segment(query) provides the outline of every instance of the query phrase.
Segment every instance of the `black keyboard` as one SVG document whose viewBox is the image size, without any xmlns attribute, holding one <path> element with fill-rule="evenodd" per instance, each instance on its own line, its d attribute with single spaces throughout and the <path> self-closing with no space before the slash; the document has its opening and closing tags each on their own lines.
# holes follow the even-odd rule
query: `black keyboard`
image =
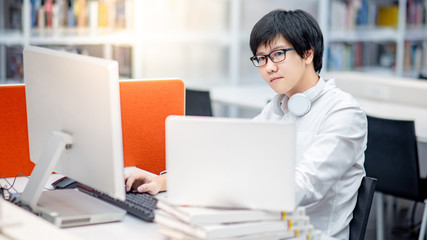
<svg viewBox="0 0 427 240">
<path fill-rule="evenodd" d="M 80 190 L 100 199 L 112 204 L 127 211 L 127 213 L 131 214 L 145 221 L 152 222 L 154 219 L 154 211 L 156 208 L 157 203 L 157 199 L 151 195 L 147 193 L 138 193 L 130 192 L 126 193 L 126 199 L 127 200 L 123 201 L 113 198 L 106 194 L 95 190 L 86 186 L 79 185 L 76 187 Z"/>
</svg>

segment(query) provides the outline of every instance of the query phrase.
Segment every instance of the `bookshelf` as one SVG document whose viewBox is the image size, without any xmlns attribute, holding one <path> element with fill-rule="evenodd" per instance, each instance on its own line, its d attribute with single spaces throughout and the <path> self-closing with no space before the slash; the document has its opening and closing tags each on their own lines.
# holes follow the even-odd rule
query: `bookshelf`
<svg viewBox="0 0 427 240">
<path fill-rule="evenodd" d="M 121 77 L 131 77 L 132 70 L 130 65 L 131 47 L 133 42 L 129 40 L 133 22 L 133 14 L 132 5 L 134 0 L 32 0 L 2 0 L 0 4 L 0 84 L 11 84 L 24 82 L 23 69 L 22 49 L 26 46 L 31 45 L 41 46 L 84 54 L 103 58 L 120 60 L 121 70 Z M 70 2 L 78 6 L 79 10 L 70 10 L 71 15 L 66 11 L 72 8 L 67 7 Z M 105 19 L 108 10 L 110 19 Z M 73 19 L 67 18 L 72 15 Z"/>
<path fill-rule="evenodd" d="M 326 44 L 327 48 L 325 64 L 327 71 L 346 71 L 353 70 L 405 77 L 417 78 L 426 73 L 422 71 L 427 69 L 427 36 L 426 32 L 427 0 L 353 0 L 349 1 L 339 0 L 324 0 L 323 3 L 328 10 L 326 14 L 330 16 L 323 30 L 327 40 Z"/>
<path fill-rule="evenodd" d="M 68 26 L 69 19 L 44 20 L 44 27 L 40 27 L 36 5 L 42 0 L 2 0 L 0 6 L 0 67 L 0 84 L 23 82 L 22 69 L 22 48 L 27 45 L 38 45 L 78 52 L 119 61 L 121 78 L 147 79 L 179 77 L 183 79 L 188 86 L 207 88 L 213 86 L 230 84 L 234 85 L 258 83 L 264 82 L 248 59 L 251 55 L 248 44 L 250 32 L 256 21 L 269 11 L 277 8 L 292 9 L 303 9 L 311 13 L 318 21 L 324 33 L 325 42 L 324 71 L 358 71 L 416 78 L 427 68 L 427 0 L 305 0 L 295 1 L 269 0 L 264 1 L 250 0 L 71 0 L 73 2 L 86 2 L 87 16 L 84 24 L 79 23 L 76 16 L 73 27 Z M 389 9 L 392 21 L 378 24 L 378 16 L 381 8 Z M 52 11 L 63 13 L 67 8 L 52 7 Z M 113 13 L 101 18 L 103 7 Z M 54 0 L 58 4 L 68 5 L 69 0 Z M 89 14 L 97 8 L 97 21 Z"/>
<path fill-rule="evenodd" d="M 254 0 L 94 0 L 72 0 L 72 2 L 85 2 L 88 13 L 85 24 L 76 23 L 73 27 L 68 26 L 68 19 L 38 19 L 40 13 L 36 10 L 42 0 L 4 0 L 0 6 L 0 22 L 0 84 L 23 82 L 22 74 L 11 76 L 10 69 L 22 69 L 22 48 L 29 44 L 79 52 L 99 57 L 119 60 L 122 78 L 161 78 L 180 77 L 190 86 L 208 87 L 213 85 L 228 84 L 234 85 L 254 81 L 259 82 L 257 70 L 253 68 L 249 60 L 251 54 L 248 45 L 250 31 L 254 23 L 267 12 L 276 8 L 284 8 L 288 9 L 303 8 L 317 16 L 318 0 L 302 0 L 297 3 L 292 1 L 285 4 L 280 0 L 268 0 L 261 2 Z M 112 12 L 121 14 L 120 20 L 107 18 L 103 24 L 99 17 L 101 6 L 112 6 Z M 14 6 L 15 19 L 21 19 L 12 28 L 9 23 L 10 4 Z M 94 27 L 91 18 L 92 6 L 98 6 L 98 27 Z M 67 16 L 66 8 L 52 7 L 51 13 L 59 12 L 61 16 Z M 67 5 L 70 0 L 55 0 L 51 2 L 62 6 Z M 12 54 L 17 60 L 16 67 L 9 64 Z M 45 24 L 40 28 L 40 22 Z M 50 0 L 43 0 L 44 4 Z M 114 24 L 107 23 L 112 20 Z M 74 21 L 78 21 L 76 15 Z"/>
</svg>

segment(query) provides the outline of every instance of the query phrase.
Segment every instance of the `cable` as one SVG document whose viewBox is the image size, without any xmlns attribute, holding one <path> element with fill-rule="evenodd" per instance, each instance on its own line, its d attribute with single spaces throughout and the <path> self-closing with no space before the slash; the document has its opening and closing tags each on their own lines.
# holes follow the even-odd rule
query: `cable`
<svg viewBox="0 0 427 240">
<path fill-rule="evenodd" d="M 19 176 L 23 176 L 24 177 L 29 178 L 29 177 L 23 174 L 17 174 L 14 178 L 12 184 L 9 182 L 7 178 L 0 174 L 0 175 L 6 182 L 9 186 L 9 188 L 5 188 L 5 190 L 9 190 L 12 189 L 16 192 L 14 193 L 18 193 L 18 192 L 14 187 L 16 180 Z"/>
<path fill-rule="evenodd" d="M 1 174 L 0 173 L 0 177 L 4 179 L 9 186 L 9 188 L 5 188 L 5 190 L 9 190 L 13 188 L 13 191 L 14 189 L 15 193 L 19 193 L 14 187 L 16 180 L 19 176 L 24 177 L 28 179 L 30 178 L 29 176 L 22 174 L 18 174 L 15 176 L 13 181 L 12 184 L 8 181 L 8 179 Z M 54 188 L 50 188 L 44 187 L 45 190 L 52 191 L 57 189 Z"/>
<path fill-rule="evenodd" d="M 5 199 L 4 190 L 4 189 L 0 184 L 0 193 L 2 198 Z"/>
<path fill-rule="evenodd" d="M 11 184 L 8 180 L 4 175 L 0 174 L 0 177 L 4 179 L 4 181 L 10 186 L 6 187 L 0 185 L 1 193 L 2 197 L 6 200 L 30 212 L 38 216 L 41 214 L 35 211 L 28 205 L 23 203 L 20 198 L 15 196 L 14 194 L 19 194 L 19 193 L 14 186 L 18 177 L 24 177 L 28 179 L 30 177 L 23 174 L 18 174 L 16 175 Z M 44 189 L 50 191 L 54 190 L 56 189 L 51 189 L 44 187 Z M 9 190 L 13 189 L 14 193 L 12 192 Z"/>
</svg>

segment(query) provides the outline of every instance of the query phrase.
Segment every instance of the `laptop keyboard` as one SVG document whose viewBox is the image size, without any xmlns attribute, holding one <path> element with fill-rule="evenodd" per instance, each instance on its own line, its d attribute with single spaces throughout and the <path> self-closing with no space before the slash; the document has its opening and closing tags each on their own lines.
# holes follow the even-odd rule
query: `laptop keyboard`
<svg viewBox="0 0 427 240">
<path fill-rule="evenodd" d="M 157 199 L 151 195 L 147 193 L 142 193 L 126 192 L 126 200 L 124 201 L 113 198 L 106 194 L 80 185 L 76 188 L 93 196 L 105 201 L 122 209 L 127 211 L 127 213 L 131 214 L 145 221 L 152 222 L 154 219 L 154 211 L 156 208 L 157 203 Z"/>
</svg>

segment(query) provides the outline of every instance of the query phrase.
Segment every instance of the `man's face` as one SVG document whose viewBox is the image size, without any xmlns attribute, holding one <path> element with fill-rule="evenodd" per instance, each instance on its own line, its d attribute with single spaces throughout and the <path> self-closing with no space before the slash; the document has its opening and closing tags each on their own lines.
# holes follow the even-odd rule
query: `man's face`
<svg viewBox="0 0 427 240">
<path fill-rule="evenodd" d="M 301 79 L 303 78 L 306 68 L 306 60 L 300 57 L 296 51 L 292 50 L 285 53 L 286 55 L 285 60 L 275 63 L 269 59 L 265 65 L 257 68 L 263 78 L 276 93 L 281 94 L 285 94 L 289 97 L 295 93 L 305 91 L 306 87 L 304 83 Z M 292 48 L 293 47 L 283 36 L 279 36 L 268 45 L 261 44 L 257 50 L 256 55 L 265 55 L 269 54 L 273 51 L 280 49 Z"/>
</svg>

